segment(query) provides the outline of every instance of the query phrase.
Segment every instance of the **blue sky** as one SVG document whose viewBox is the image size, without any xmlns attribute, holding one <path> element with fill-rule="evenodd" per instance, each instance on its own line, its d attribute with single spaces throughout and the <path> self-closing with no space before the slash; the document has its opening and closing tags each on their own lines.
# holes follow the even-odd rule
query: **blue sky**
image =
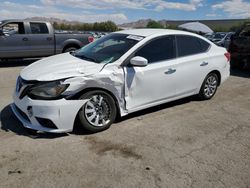
<svg viewBox="0 0 250 188">
<path fill-rule="evenodd" d="M 165 19 L 172 20 L 208 19 L 221 19 L 244 18 L 250 18 L 250 0 L 180 0 L 176 1 L 172 0 L 16 0 L 10 1 L 0 0 L 0 19 L 19 18 L 33 17 L 36 16 L 49 17 L 86 22 L 90 22 L 111 20 L 117 23 L 123 23 L 133 21 L 140 19 L 147 19 L 149 18 L 157 20 Z"/>
</svg>

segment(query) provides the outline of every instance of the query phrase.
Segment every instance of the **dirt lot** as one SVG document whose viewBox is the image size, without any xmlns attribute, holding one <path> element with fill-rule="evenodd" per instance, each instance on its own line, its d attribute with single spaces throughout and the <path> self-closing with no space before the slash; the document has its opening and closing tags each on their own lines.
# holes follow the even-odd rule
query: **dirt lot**
<svg viewBox="0 0 250 188">
<path fill-rule="evenodd" d="M 12 102 L 11 96 L 15 85 L 15 80 L 20 70 L 30 62 L 11 62 L 0 65 L 0 118 L 0 187 L 126 187 L 140 187 L 144 188 L 161 187 L 207 187 L 240 187 L 245 188 L 250 187 L 250 73 L 234 72 L 228 81 L 220 87 L 216 95 L 212 100 L 201 102 L 192 97 L 156 107 L 133 114 L 114 124 L 109 130 L 97 134 L 89 135 L 80 130 L 69 134 L 35 134 L 24 129 L 12 113 L 8 105 Z"/>
</svg>

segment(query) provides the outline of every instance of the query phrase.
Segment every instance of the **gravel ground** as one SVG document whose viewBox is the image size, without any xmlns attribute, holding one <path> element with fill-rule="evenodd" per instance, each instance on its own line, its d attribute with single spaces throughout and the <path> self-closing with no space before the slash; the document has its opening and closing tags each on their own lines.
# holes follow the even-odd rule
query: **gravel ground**
<svg viewBox="0 0 250 188">
<path fill-rule="evenodd" d="M 116 122 L 109 130 L 96 134 L 88 135 L 84 131 L 78 130 L 69 134 L 38 134 L 24 129 L 11 112 L 9 105 L 12 101 L 11 96 L 14 89 L 16 77 L 21 69 L 32 61 L 18 62 L 2 63 L 0 69 L 0 170 L 0 187 L 105 187 L 109 188 L 124 187 L 140 187 L 144 188 L 161 187 L 195 187 L 199 188 L 204 187 L 240 187 L 245 188 L 250 187 L 250 74 L 234 71 L 229 79 L 219 89 L 215 97 L 209 101 L 198 101 L 193 97 L 180 100 L 135 113 Z"/>
</svg>

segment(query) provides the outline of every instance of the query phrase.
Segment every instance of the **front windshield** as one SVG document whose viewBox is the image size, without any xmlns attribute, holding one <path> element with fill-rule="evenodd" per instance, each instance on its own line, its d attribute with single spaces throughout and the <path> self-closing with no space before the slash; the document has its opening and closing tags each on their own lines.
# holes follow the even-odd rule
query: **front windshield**
<svg viewBox="0 0 250 188">
<path fill-rule="evenodd" d="M 144 38 L 140 36 L 139 36 L 115 33 L 114 33 L 103 37 L 90 44 L 71 54 L 79 58 L 95 62 L 96 63 L 111 63 L 117 60 L 131 48 L 141 40 Z"/>
</svg>

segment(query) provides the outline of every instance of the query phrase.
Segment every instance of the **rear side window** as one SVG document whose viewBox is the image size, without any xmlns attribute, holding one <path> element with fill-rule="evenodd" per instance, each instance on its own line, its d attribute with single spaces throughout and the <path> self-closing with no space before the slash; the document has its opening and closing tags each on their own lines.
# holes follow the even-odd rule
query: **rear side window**
<svg viewBox="0 0 250 188">
<path fill-rule="evenodd" d="M 210 45 L 209 43 L 199 38 L 191 36 L 177 36 L 177 43 L 178 55 L 179 57 L 191 55 L 202 53 L 207 51 Z"/>
<path fill-rule="evenodd" d="M 49 32 L 46 24 L 44 23 L 30 23 L 31 33 L 34 34 L 48 34 Z"/>
<path fill-rule="evenodd" d="M 149 63 L 152 63 L 165 60 L 172 59 L 176 57 L 174 41 L 174 36 L 165 36 L 167 37 L 162 37 L 154 40 L 150 42 L 143 47 L 138 51 L 135 54 L 135 56 L 139 56 L 143 57 L 147 59 Z"/>
</svg>

